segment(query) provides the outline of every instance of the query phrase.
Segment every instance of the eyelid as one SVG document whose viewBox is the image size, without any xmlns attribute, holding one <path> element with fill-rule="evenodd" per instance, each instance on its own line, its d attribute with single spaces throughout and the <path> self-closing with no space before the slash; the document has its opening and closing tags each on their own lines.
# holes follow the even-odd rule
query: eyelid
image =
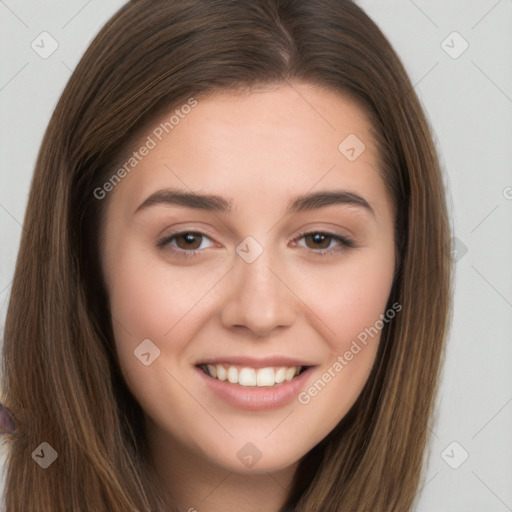
<svg viewBox="0 0 512 512">
<path fill-rule="evenodd" d="M 338 242 L 339 243 L 338 248 L 324 249 L 318 249 L 318 250 L 307 248 L 315 254 L 324 255 L 329 255 L 338 253 L 343 252 L 347 249 L 356 247 L 355 241 L 346 236 L 335 233 L 327 230 L 317 229 L 311 229 L 303 231 L 296 236 L 292 241 L 295 242 L 308 235 L 319 234 L 325 235 L 329 238 Z"/>
<path fill-rule="evenodd" d="M 335 233 L 331 231 L 319 229 L 309 229 L 301 232 L 292 239 L 294 243 L 308 235 L 319 234 L 325 235 L 329 238 L 338 242 L 338 247 L 329 249 L 314 249 L 303 247 L 301 248 L 308 249 L 313 253 L 321 256 L 330 255 L 334 255 L 340 253 L 357 246 L 354 240 L 346 236 Z M 199 249 L 187 250 L 176 248 L 171 245 L 171 240 L 180 235 L 191 234 L 207 238 L 211 240 L 213 238 L 199 230 L 189 229 L 182 229 L 167 234 L 157 241 L 156 246 L 162 250 L 169 246 L 171 252 L 180 257 L 194 257 L 199 255 L 205 249 Z"/>
<path fill-rule="evenodd" d="M 156 246 L 162 249 L 169 245 L 172 247 L 174 252 L 186 254 L 193 254 L 204 251 L 204 249 L 196 249 L 188 251 L 187 250 L 179 249 L 174 248 L 171 244 L 171 240 L 175 238 L 180 235 L 191 234 L 205 238 L 212 239 L 209 235 L 197 230 L 179 230 L 167 234 L 157 240 Z"/>
</svg>

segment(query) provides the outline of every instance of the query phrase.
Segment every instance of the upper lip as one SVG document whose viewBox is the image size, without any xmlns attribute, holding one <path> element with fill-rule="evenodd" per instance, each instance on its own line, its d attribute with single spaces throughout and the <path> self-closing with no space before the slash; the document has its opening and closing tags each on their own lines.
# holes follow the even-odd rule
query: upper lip
<svg viewBox="0 0 512 512">
<path fill-rule="evenodd" d="M 218 364 L 229 365 L 240 365 L 253 368 L 280 367 L 298 367 L 313 366 L 312 364 L 296 358 L 287 356 L 278 356 L 276 355 L 268 357 L 251 357 L 230 355 L 231 356 L 207 358 L 197 361 L 195 366 L 210 364 L 214 365 Z"/>
</svg>

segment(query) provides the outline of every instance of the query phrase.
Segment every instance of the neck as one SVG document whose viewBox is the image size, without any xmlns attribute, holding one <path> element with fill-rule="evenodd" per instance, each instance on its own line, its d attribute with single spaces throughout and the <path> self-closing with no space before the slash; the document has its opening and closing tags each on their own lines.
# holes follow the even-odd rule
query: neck
<svg viewBox="0 0 512 512">
<path fill-rule="evenodd" d="M 163 433 L 153 423 L 152 428 L 148 429 L 148 441 L 152 462 L 159 479 L 168 495 L 169 503 L 173 510 L 187 512 L 246 512 L 257 512 L 263 510 L 267 512 L 279 512 L 289 497 L 293 479 L 298 463 L 284 469 L 270 473 L 246 474 L 230 471 L 215 464 L 211 461 L 187 449 L 167 434 Z"/>
</svg>

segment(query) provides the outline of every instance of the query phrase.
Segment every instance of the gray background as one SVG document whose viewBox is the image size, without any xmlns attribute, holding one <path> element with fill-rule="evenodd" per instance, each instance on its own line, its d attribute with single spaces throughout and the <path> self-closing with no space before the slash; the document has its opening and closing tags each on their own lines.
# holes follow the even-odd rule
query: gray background
<svg viewBox="0 0 512 512">
<path fill-rule="evenodd" d="M 512 512 L 512 314 L 512 143 L 512 0 L 359 0 L 360 4 L 388 36 L 404 63 L 431 122 L 445 174 L 457 250 L 455 307 L 443 378 L 422 489 L 417 501 L 417 512 L 467 511 Z M 61 92 L 88 44 L 110 16 L 123 4 L 123 0 L 0 0 L 0 287 L 0 329 L 2 333 L 32 173 L 42 136 Z M 51 50 L 49 37 L 39 35 L 46 30 L 59 44 L 55 53 L 43 59 L 30 45 L 39 45 L 39 52 Z"/>
</svg>

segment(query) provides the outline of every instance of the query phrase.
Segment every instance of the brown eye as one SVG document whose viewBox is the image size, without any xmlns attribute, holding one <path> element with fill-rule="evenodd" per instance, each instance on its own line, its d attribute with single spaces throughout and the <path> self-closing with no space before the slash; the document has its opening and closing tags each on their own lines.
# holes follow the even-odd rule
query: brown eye
<svg viewBox="0 0 512 512">
<path fill-rule="evenodd" d="M 305 240 L 311 241 L 315 245 L 309 246 L 306 242 L 307 248 L 318 249 L 326 249 L 328 248 L 333 237 L 323 233 L 312 233 L 304 236 Z"/>
<path fill-rule="evenodd" d="M 196 250 L 201 250 L 209 247 L 203 244 L 204 241 L 211 240 L 208 236 L 198 232 L 178 232 L 167 235 L 157 242 L 156 246 L 162 249 L 168 246 L 172 251 L 186 255 L 188 252 L 191 255 L 195 254 Z"/>
<path fill-rule="evenodd" d="M 295 240 L 305 240 L 305 245 L 299 244 L 307 249 L 313 249 L 313 253 L 321 256 L 330 254 L 341 253 L 348 249 L 355 247 L 356 245 L 353 241 L 344 236 L 339 235 L 327 232 L 311 232 L 307 233 L 301 233 Z"/>
<path fill-rule="evenodd" d="M 185 233 L 179 234 L 174 237 L 176 241 L 176 246 L 181 249 L 189 249 L 194 250 L 199 248 L 201 244 L 201 239 L 202 235 L 197 233 L 193 233 L 187 232 L 189 233 Z"/>
</svg>

